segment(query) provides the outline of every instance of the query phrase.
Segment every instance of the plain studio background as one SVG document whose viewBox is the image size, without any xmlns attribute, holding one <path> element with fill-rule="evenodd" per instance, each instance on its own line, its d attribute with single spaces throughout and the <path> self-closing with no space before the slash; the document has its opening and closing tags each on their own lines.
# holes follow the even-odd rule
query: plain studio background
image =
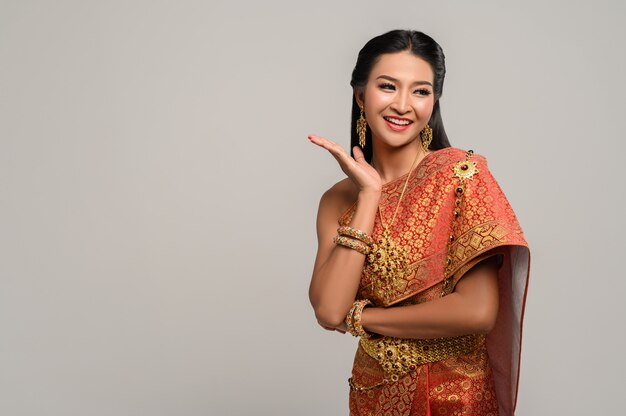
<svg viewBox="0 0 626 416">
<path fill-rule="evenodd" d="M 623 2 L 337 2 L 98 1 L 1 1 L 0 7 L 0 415 L 347 415 L 348 382 L 357 339 L 318 328 L 306 296 L 316 248 L 315 220 L 320 194 L 344 176 L 329 153 L 309 143 L 305 136 L 315 132 L 348 146 L 351 93 L 349 79 L 358 51 L 369 38 L 395 28 L 419 29 L 434 37 L 446 52 L 448 72 L 441 103 L 444 121 L 453 145 L 483 154 L 516 211 L 531 246 L 531 276 L 526 313 L 518 415 L 620 414 L 624 368 L 624 272 L 617 264 L 623 257 L 624 212 L 625 8 Z"/>
</svg>

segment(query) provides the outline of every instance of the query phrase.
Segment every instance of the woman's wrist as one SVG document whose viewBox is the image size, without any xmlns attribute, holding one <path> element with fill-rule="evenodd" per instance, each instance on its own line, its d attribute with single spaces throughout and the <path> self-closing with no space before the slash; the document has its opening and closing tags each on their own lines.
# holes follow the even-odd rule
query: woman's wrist
<svg viewBox="0 0 626 416">
<path fill-rule="evenodd" d="M 366 331 L 370 332 L 374 332 L 371 327 L 373 323 L 374 320 L 375 322 L 375 316 L 379 308 L 375 307 L 368 307 L 363 310 L 361 316 L 361 325 Z"/>
<path fill-rule="evenodd" d="M 378 327 L 377 323 L 381 313 L 384 313 L 385 308 L 381 307 L 367 307 L 362 311 L 360 324 L 363 329 L 368 335 L 367 337 L 370 339 L 377 339 L 383 336 L 375 329 Z"/>
<path fill-rule="evenodd" d="M 376 214 L 380 201 L 381 196 L 381 192 L 371 191 L 360 191 L 358 195 L 357 202 L 357 207 L 362 210 Z"/>
<path fill-rule="evenodd" d="M 363 189 L 359 191 L 358 196 L 358 200 L 361 201 L 373 201 L 378 202 L 382 193 L 382 189 Z"/>
</svg>

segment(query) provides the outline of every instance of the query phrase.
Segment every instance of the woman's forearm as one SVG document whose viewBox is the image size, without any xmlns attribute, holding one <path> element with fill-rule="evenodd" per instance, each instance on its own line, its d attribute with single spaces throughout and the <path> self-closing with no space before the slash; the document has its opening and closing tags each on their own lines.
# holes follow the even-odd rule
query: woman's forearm
<svg viewBox="0 0 626 416">
<path fill-rule="evenodd" d="M 326 261 L 313 276 L 310 289 L 310 298 L 318 320 L 326 326 L 338 326 L 342 323 L 356 296 L 365 260 L 365 256 L 355 250 L 339 245 L 335 245 L 330 253 Z M 359 194 L 355 211 L 349 225 L 354 228 L 362 230 L 368 234 L 372 233 L 375 217 L 377 213 L 380 194 L 374 192 Z"/>
<path fill-rule="evenodd" d="M 364 309 L 361 322 L 366 331 L 382 335 L 403 338 L 429 338 L 448 337 L 476 333 L 487 333 L 493 328 L 498 311 L 497 263 L 494 257 L 477 265 L 467 272 L 457 285 L 455 291 L 444 297 L 418 304 L 398 307 L 378 308 L 373 307 Z"/>
<path fill-rule="evenodd" d="M 366 331 L 382 335 L 403 338 L 430 338 L 447 337 L 482 332 L 486 329 L 482 327 L 481 319 L 470 311 L 454 293 L 442 298 L 416 305 L 384 308 L 365 308 L 362 315 L 362 325 Z"/>
</svg>

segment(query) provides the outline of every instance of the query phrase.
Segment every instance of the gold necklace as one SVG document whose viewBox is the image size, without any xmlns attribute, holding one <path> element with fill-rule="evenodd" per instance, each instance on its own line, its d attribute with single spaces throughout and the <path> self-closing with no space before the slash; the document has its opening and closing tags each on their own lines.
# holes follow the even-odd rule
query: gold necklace
<svg viewBox="0 0 626 416">
<path fill-rule="evenodd" d="M 375 240 L 367 257 L 367 264 L 366 268 L 374 275 L 379 278 L 374 281 L 378 295 L 387 298 L 391 292 L 391 287 L 395 279 L 402 278 L 407 274 L 409 265 L 408 258 L 408 252 L 406 248 L 395 243 L 392 238 L 390 228 L 394 222 L 411 175 L 420 153 L 418 152 L 405 181 L 403 188 L 390 223 L 385 226 L 380 204 L 378 210 L 383 231 L 381 235 Z"/>
</svg>

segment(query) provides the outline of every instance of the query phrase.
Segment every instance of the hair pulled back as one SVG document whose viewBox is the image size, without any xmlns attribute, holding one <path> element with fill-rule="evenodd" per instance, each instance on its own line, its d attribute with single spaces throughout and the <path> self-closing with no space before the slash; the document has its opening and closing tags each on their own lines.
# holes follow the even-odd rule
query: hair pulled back
<svg viewBox="0 0 626 416">
<path fill-rule="evenodd" d="M 407 30 L 392 30 L 369 40 L 359 52 L 356 64 L 353 70 L 350 85 L 354 88 L 363 88 L 366 84 L 373 67 L 382 54 L 409 51 L 430 64 L 434 74 L 434 105 L 432 114 L 428 124 L 432 129 L 433 137 L 430 148 L 434 150 L 450 147 L 441 116 L 439 100 L 442 94 L 444 80 L 446 71 L 445 66 L 445 56 L 439 44 L 429 36 L 419 31 Z M 360 108 L 353 93 L 351 125 L 351 155 L 353 156 L 352 148 L 358 145 L 359 139 L 356 129 L 357 121 L 360 115 Z M 370 164 L 372 157 L 372 145 L 371 130 L 368 125 L 366 132 L 366 140 L 368 144 L 363 150 L 366 161 Z"/>
</svg>

